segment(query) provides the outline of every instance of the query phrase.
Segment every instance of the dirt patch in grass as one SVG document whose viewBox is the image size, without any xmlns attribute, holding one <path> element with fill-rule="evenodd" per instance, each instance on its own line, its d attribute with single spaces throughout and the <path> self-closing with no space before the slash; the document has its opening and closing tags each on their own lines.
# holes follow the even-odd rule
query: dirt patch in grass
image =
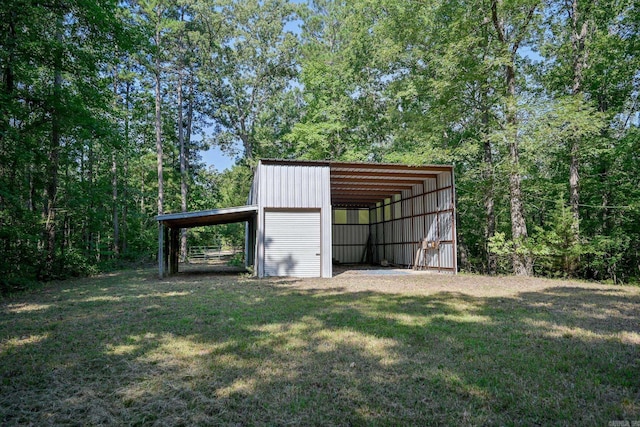
<svg viewBox="0 0 640 427">
<path fill-rule="evenodd" d="M 616 420 L 640 421 L 640 288 L 527 278 L 435 275 L 372 276 L 346 271 L 331 279 L 253 279 L 243 275 L 211 275 L 194 271 L 165 280 L 156 280 L 153 270 L 138 270 L 58 284 L 0 302 L 0 424 L 255 425 L 301 424 L 306 425 L 404 425 L 408 424 L 515 425 L 603 425 Z"/>
</svg>

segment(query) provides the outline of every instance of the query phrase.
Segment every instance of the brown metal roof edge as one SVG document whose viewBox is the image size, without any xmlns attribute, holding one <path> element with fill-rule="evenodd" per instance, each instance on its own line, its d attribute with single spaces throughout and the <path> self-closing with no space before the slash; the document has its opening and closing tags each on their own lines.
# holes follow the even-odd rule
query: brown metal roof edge
<svg viewBox="0 0 640 427">
<path fill-rule="evenodd" d="M 260 159 L 260 163 L 267 165 L 276 165 L 283 164 L 295 166 L 330 166 L 330 162 L 321 160 L 306 160 L 284 159 Z"/>
<path fill-rule="evenodd" d="M 205 217 L 235 214 L 249 213 L 258 211 L 258 207 L 255 205 L 246 205 L 240 206 L 213 209 L 209 210 L 172 213 L 168 213 L 156 216 L 156 220 L 162 222 L 177 220 L 181 220 L 196 219 Z"/>
<path fill-rule="evenodd" d="M 407 171 L 448 171 L 453 170 L 453 165 L 437 165 L 433 164 L 423 165 L 411 165 L 399 163 L 384 163 L 362 162 L 344 162 L 328 160 L 307 160 L 285 159 L 262 159 L 259 161 L 265 164 L 270 164 L 274 165 L 279 164 L 284 164 L 305 166 L 328 166 L 332 168 L 348 168 L 355 169 L 359 168 L 382 169 L 399 169 Z"/>
</svg>

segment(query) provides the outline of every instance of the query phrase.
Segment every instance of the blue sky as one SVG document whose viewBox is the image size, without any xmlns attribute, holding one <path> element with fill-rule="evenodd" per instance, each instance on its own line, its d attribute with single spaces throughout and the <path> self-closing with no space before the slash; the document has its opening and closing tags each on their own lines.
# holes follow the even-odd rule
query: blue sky
<svg viewBox="0 0 640 427">
<path fill-rule="evenodd" d="M 219 171 L 224 171 L 222 170 L 229 169 L 235 163 L 235 159 L 222 152 L 218 147 L 214 147 L 210 149 L 201 153 L 203 160 L 208 166 L 212 166 Z"/>
</svg>

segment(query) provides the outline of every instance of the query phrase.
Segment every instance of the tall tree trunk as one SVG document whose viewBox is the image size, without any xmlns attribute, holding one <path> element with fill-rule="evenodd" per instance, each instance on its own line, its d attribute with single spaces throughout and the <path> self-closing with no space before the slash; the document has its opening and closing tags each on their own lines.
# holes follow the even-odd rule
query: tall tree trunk
<svg viewBox="0 0 640 427">
<path fill-rule="evenodd" d="M 128 188 L 129 184 L 128 177 L 129 170 L 128 165 L 128 157 L 125 153 L 123 165 L 123 178 L 124 184 L 123 189 L 122 200 L 124 200 L 122 214 L 122 237 L 121 242 L 122 250 L 122 254 L 126 255 L 127 251 L 127 234 L 128 226 L 127 228 L 128 210 Z M 130 149 L 129 126 L 129 113 L 131 83 L 127 79 L 125 86 L 125 119 L 124 128 L 125 146 L 128 151 Z"/>
<path fill-rule="evenodd" d="M 178 123 L 178 135 L 180 150 L 180 165 L 181 187 L 181 212 L 187 212 L 187 185 L 186 162 L 185 137 L 184 132 L 183 101 L 182 83 L 183 75 L 183 70 L 181 65 L 178 72 L 177 91 Z M 187 258 L 187 238 L 186 229 L 181 229 L 180 244 L 180 257 L 183 263 Z"/>
<path fill-rule="evenodd" d="M 521 177 L 519 169 L 519 145 L 517 128 L 518 124 L 516 98 L 516 81 L 515 56 L 536 8 L 535 6 L 530 9 L 525 21 L 519 29 L 518 39 L 508 40 L 504 19 L 498 15 L 498 6 L 503 0 L 494 0 L 491 5 L 492 22 L 497 33 L 497 37 L 504 50 L 509 56 L 505 66 L 506 100 L 506 123 L 509 130 L 506 142 L 509 152 L 509 177 L 510 207 L 512 231 L 512 238 L 514 245 L 514 250 L 512 262 L 515 275 L 530 276 L 533 272 L 533 259 L 526 251 L 523 245 L 528 237 L 521 186 Z M 514 33 L 513 27 L 509 32 Z"/>
<path fill-rule="evenodd" d="M 119 223 L 118 200 L 118 190 L 117 167 L 117 156 L 116 152 L 112 152 L 112 159 L 111 169 L 112 177 L 112 213 L 113 235 L 112 250 L 115 257 L 119 256 L 120 250 L 120 234 Z"/>
<path fill-rule="evenodd" d="M 61 99 L 62 93 L 62 51 L 58 50 L 55 55 L 54 71 L 53 102 L 51 113 L 51 117 L 52 125 L 50 143 L 48 152 L 46 198 L 44 209 L 45 229 L 44 233 L 46 250 L 44 270 L 44 277 L 51 278 L 53 274 L 53 269 L 55 260 L 56 240 L 56 220 L 55 215 L 58 186 L 58 173 L 60 153 L 61 137 L 61 126 L 60 122 L 62 111 L 62 103 Z M 61 47 L 63 38 L 62 29 L 63 23 L 61 17 L 57 24 L 56 35 L 56 39 Z"/>
<path fill-rule="evenodd" d="M 157 206 L 158 216 L 163 214 L 164 195 L 163 166 L 162 126 L 161 113 L 161 80 L 160 82 L 161 73 L 160 69 L 161 63 L 160 59 L 161 39 L 160 25 L 162 16 L 162 10 L 160 6 L 157 6 L 157 19 L 155 35 L 156 54 L 155 61 L 155 127 L 156 141 L 157 163 L 158 189 L 158 197 Z"/>
<path fill-rule="evenodd" d="M 483 146 L 484 150 L 483 157 L 483 177 L 485 182 L 484 205 L 486 217 L 485 230 L 485 249 L 487 265 L 487 273 L 493 275 L 497 273 L 497 256 L 488 249 L 488 242 L 494 237 L 496 225 L 494 201 L 495 197 L 492 146 L 487 134 L 489 127 L 489 109 L 486 91 L 482 87 L 481 100 L 482 115 L 481 117 L 483 137 Z"/>
<path fill-rule="evenodd" d="M 6 95 L 6 100 L 0 106 L 0 149 L 4 148 L 3 145 L 4 139 L 8 132 L 10 124 L 9 104 L 8 102 L 14 95 L 14 89 L 13 52 L 16 46 L 16 41 L 17 37 L 16 30 L 16 25 L 14 21 L 15 15 L 15 11 L 8 12 L 10 18 L 6 25 L 8 26 L 3 46 L 6 51 L 5 65 L 2 71 L 2 92 Z M 0 167 L 0 171 L 5 168 Z"/>
<path fill-rule="evenodd" d="M 252 164 L 253 156 L 253 146 L 250 139 L 249 135 L 246 132 L 244 124 L 242 126 L 242 130 L 239 136 L 242 142 L 244 150 L 244 156 L 249 162 L 249 164 Z"/>
<path fill-rule="evenodd" d="M 111 169 L 112 179 L 112 216 L 113 234 L 112 251 L 115 257 L 119 256 L 120 247 L 119 240 L 120 236 L 119 223 L 118 200 L 118 186 L 117 163 L 117 156 L 116 149 L 113 148 Z M 114 107 L 118 108 L 118 72 L 117 67 L 114 67 L 114 79 L 113 83 L 114 99 Z"/>
<path fill-rule="evenodd" d="M 185 129 L 184 158 L 184 179 L 182 182 L 183 186 L 181 189 L 185 196 L 185 202 L 183 208 L 185 212 L 187 210 L 188 184 L 191 150 L 191 141 L 193 117 L 194 110 L 193 106 L 194 82 L 194 71 L 191 66 L 189 69 L 189 92 L 187 96 L 187 113 Z M 187 229 L 182 229 L 181 242 L 181 250 L 184 255 L 183 261 L 186 261 L 187 257 Z"/>
<path fill-rule="evenodd" d="M 521 177 L 519 169 L 519 144 L 517 132 L 518 121 L 517 119 L 515 102 L 515 72 L 513 64 L 506 65 L 506 74 L 508 93 L 508 103 L 506 120 L 510 128 L 510 136 L 508 142 L 510 168 L 509 175 L 510 207 L 512 231 L 512 237 L 514 244 L 513 266 L 514 274 L 522 276 L 529 276 L 533 274 L 533 261 L 531 256 L 525 252 L 523 245 L 528 237 L 521 186 Z"/>
<path fill-rule="evenodd" d="M 586 64 L 587 54 L 585 51 L 585 41 L 588 29 L 588 23 L 585 19 L 580 26 L 581 13 L 578 9 L 578 0 L 572 0 L 568 13 L 572 28 L 571 41 L 572 48 L 573 76 L 572 95 L 577 96 L 582 92 L 583 71 Z M 579 207 L 580 196 L 579 161 L 580 143 L 579 138 L 575 137 L 571 139 L 570 156 L 569 184 L 570 188 L 570 203 L 572 215 L 572 230 L 575 242 L 579 242 L 580 237 L 579 224 L 580 220 Z"/>
<path fill-rule="evenodd" d="M 484 204 L 486 217 L 485 232 L 485 242 L 488 242 L 494 237 L 496 225 L 494 202 L 494 194 L 493 163 L 491 149 L 491 143 L 485 139 L 484 144 L 484 171 L 486 187 L 484 197 Z M 489 251 L 487 246 L 486 252 L 487 260 L 487 270 L 488 274 L 493 275 L 497 273 L 497 258 L 495 254 Z"/>
<path fill-rule="evenodd" d="M 194 71 L 192 67 L 189 70 L 189 93 L 187 97 L 187 101 L 188 103 L 187 107 L 186 130 L 185 138 L 186 142 L 185 150 L 186 154 L 186 167 L 188 173 L 189 167 L 190 152 L 191 144 L 191 140 L 193 117 L 194 110 L 193 106 L 194 100 L 193 96 L 194 92 Z"/>
</svg>

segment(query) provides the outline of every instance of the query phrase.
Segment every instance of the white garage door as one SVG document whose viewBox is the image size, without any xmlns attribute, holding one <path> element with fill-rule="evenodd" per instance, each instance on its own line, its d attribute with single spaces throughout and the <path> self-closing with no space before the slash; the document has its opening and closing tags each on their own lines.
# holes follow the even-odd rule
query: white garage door
<svg viewBox="0 0 640 427">
<path fill-rule="evenodd" d="M 265 276 L 316 277 L 320 277 L 320 211 L 265 211 L 265 242 L 264 246 L 265 256 Z"/>
</svg>

